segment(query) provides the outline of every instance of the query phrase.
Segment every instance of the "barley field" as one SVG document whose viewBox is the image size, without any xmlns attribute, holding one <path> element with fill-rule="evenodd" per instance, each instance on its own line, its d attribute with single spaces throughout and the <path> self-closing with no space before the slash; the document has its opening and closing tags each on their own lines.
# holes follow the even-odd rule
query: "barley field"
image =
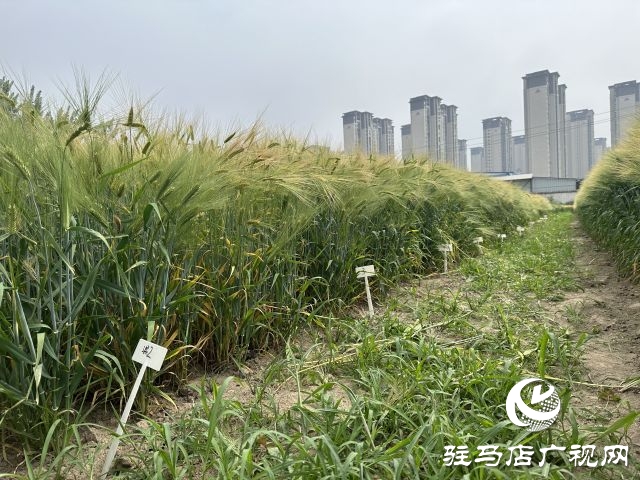
<svg viewBox="0 0 640 480">
<path fill-rule="evenodd" d="M 121 395 L 135 376 L 135 368 L 127 360 L 140 337 L 170 349 L 163 376 L 179 384 L 193 363 L 220 370 L 256 351 L 281 344 L 315 315 L 352 305 L 362 295 L 353 268 L 363 263 L 374 263 L 385 280 L 436 269 L 440 260 L 436 245 L 451 241 L 458 257 L 474 249 L 473 237 L 528 222 L 550 207 L 546 202 L 489 179 L 427 162 L 401 166 L 395 160 L 348 156 L 264 132 L 257 126 L 219 138 L 197 136 L 191 124 L 145 119 L 134 106 L 121 118 L 103 118 L 97 110 L 106 86 L 79 82 L 65 106 L 53 114 L 39 112 L 31 98 L 14 99 L 11 108 L 0 109 L 0 334 L 3 435 L 16 435 L 27 444 L 39 445 L 59 411 L 71 418 L 79 402 L 95 404 Z M 141 400 L 155 390 L 153 378 L 146 379 Z"/>
<path fill-rule="evenodd" d="M 38 94 L 17 95 L 6 89 L 0 100 L 0 443 L 12 469 L 0 473 L 0 478 L 97 478 L 105 450 L 87 448 L 84 433 L 89 427 L 112 431 L 94 420 L 97 411 L 116 417 L 139 371 L 130 358 L 140 337 L 169 349 L 161 371 L 146 373 L 135 406 L 139 421 L 122 439 L 128 461 L 111 473 L 116 478 L 497 478 L 511 478 L 499 469 L 443 467 L 441 455 L 447 445 L 526 442 L 538 448 L 547 443 L 620 440 L 638 414 L 624 411 L 616 421 L 596 417 L 605 427 L 583 427 L 580 416 L 568 407 L 557 429 L 528 436 L 496 418 L 511 384 L 526 374 L 562 376 L 568 382 L 561 400 L 567 406 L 586 337 L 562 331 L 542 320 L 535 304 L 578 289 L 571 275 L 573 252 L 565 236 L 571 213 L 553 213 L 550 202 L 493 179 L 424 160 L 403 165 L 394 159 L 349 155 L 270 131 L 259 125 L 211 136 L 184 119 L 154 118 L 143 105 L 125 105 L 122 114 L 105 115 L 100 108 L 106 84 L 91 85 L 80 79 L 62 107 L 48 111 Z M 451 259 L 467 284 L 464 296 L 451 290 L 407 300 L 401 290 L 443 269 L 442 243 L 452 243 Z M 216 373 L 240 372 L 267 352 L 274 356 L 242 400 L 227 396 L 235 379 L 215 380 Z M 356 315 L 366 298 L 354 268 L 373 263 L 377 273 L 371 289 L 377 304 L 392 306 L 373 320 Z M 153 415 L 159 404 L 173 405 L 184 390 L 194 391 L 198 401 L 187 411 L 164 422 Z M 517 478 L 575 478 L 559 458 L 545 467 L 518 471 Z M 604 216 L 588 209 L 604 192 L 586 183 L 577 210 L 583 221 Z M 637 239 L 629 234 L 627 246 L 618 253 L 622 267 L 635 273 Z M 275 392 L 287 384 L 296 399 L 285 407 Z M 521 238 L 514 232 L 523 224 L 533 234 Z M 619 201 L 625 205 L 637 198 L 626 192 Z M 484 236 L 484 255 L 473 239 Z M 304 348 L 298 341 L 309 334 L 313 340 Z M 623 182 L 617 192 L 634 190 Z"/>
</svg>

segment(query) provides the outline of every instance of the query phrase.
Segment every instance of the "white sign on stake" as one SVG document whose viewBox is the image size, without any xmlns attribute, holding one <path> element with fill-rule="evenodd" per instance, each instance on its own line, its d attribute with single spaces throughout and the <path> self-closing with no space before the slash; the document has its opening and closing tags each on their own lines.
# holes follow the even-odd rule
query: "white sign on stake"
<svg viewBox="0 0 640 480">
<path fill-rule="evenodd" d="M 478 247 L 478 249 L 481 255 L 483 253 L 482 249 L 483 237 L 479 236 L 481 237 L 475 237 L 473 241 Z"/>
<path fill-rule="evenodd" d="M 448 244 L 443 244 L 438 247 L 439 250 L 443 252 L 452 252 L 453 248 L 451 243 L 446 243 Z"/>
<path fill-rule="evenodd" d="M 140 338 L 131 360 L 142 364 L 142 365 L 126 404 L 116 431 L 116 436 L 110 446 L 101 474 L 101 478 L 105 478 L 111 468 L 120 439 L 123 432 L 123 428 L 127 421 L 132 407 L 143 377 L 147 367 L 159 372 L 167 352 L 167 348 L 161 346 L 147 341 Z"/>
<path fill-rule="evenodd" d="M 445 243 L 447 244 L 443 244 L 439 245 L 438 250 L 442 252 L 443 252 L 444 260 L 443 270 L 445 274 L 446 273 L 448 272 L 448 263 L 447 265 L 448 257 L 448 252 L 452 252 L 453 248 L 451 243 Z"/>
<path fill-rule="evenodd" d="M 520 236 L 521 235 L 522 235 L 525 229 L 521 226 L 517 226 L 516 229 Z"/>
<path fill-rule="evenodd" d="M 506 234 L 499 234 L 498 236 L 500 239 L 502 243 L 506 237 Z"/>
<path fill-rule="evenodd" d="M 375 276 L 375 270 L 374 265 L 366 265 L 361 267 L 356 267 L 355 271 L 357 275 L 357 278 L 364 278 L 365 282 L 365 286 L 367 297 L 369 312 L 369 316 L 372 317 L 374 313 L 370 290 L 368 279 L 369 276 Z"/>
<path fill-rule="evenodd" d="M 375 269 L 374 265 L 365 265 L 367 266 L 358 267 L 357 266 L 355 270 L 357 274 L 357 278 L 365 278 L 369 276 L 375 275 Z"/>
<path fill-rule="evenodd" d="M 143 365 L 146 363 L 148 367 L 158 372 L 161 368 L 162 364 L 167 352 L 166 348 L 156 344 L 147 341 L 143 339 L 140 339 L 132 357 L 132 360 Z"/>
</svg>

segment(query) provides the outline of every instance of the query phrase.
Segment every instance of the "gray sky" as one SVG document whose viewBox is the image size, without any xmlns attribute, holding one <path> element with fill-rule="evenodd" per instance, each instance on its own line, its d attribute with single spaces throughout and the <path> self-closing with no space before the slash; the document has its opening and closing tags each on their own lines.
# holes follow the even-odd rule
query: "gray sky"
<svg viewBox="0 0 640 480">
<path fill-rule="evenodd" d="M 310 136 L 312 141 L 330 141 L 334 147 L 342 147 L 342 112 L 362 109 L 393 120 L 396 130 L 396 150 L 400 150 L 399 126 L 409 122 L 409 97 L 424 95 L 440 95 L 444 103 L 458 105 L 458 138 L 469 138 L 469 146 L 482 145 L 482 118 L 505 115 L 512 119 L 513 135 L 523 133 L 522 75 L 539 70 L 559 71 L 561 82 L 567 84 L 567 110 L 587 108 L 595 110 L 595 135 L 610 138 L 608 85 L 640 78 L 638 27 L 640 18 L 640 2 L 636 0 L 369 0 L 365 1 L 335 0 L 134 0 L 72 1 L 0 0 L 0 66 L 26 78 L 49 95 L 55 91 L 57 82 L 73 85 L 73 65 L 96 77 L 105 69 L 119 74 L 120 80 L 145 99 L 156 93 L 155 106 L 206 118 L 209 125 L 225 130 L 235 123 L 247 126 L 260 115 L 268 126 Z"/>
</svg>

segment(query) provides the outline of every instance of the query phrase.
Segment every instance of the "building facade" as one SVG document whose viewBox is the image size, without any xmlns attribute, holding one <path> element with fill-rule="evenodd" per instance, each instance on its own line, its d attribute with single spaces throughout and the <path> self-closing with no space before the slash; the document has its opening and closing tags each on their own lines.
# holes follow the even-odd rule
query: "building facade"
<svg viewBox="0 0 640 480">
<path fill-rule="evenodd" d="M 580 179 L 584 179 L 594 164 L 594 110 L 584 109 L 566 113 L 566 177 Z"/>
<path fill-rule="evenodd" d="M 394 147 L 394 128 L 390 119 L 386 118 L 383 119 L 374 117 L 371 112 L 350 111 L 342 115 L 343 123 L 343 130 L 344 148 L 345 152 L 350 153 L 360 152 L 369 155 L 376 154 L 393 156 L 395 154 Z"/>
<path fill-rule="evenodd" d="M 349 153 L 361 152 L 368 155 L 374 152 L 377 146 L 377 132 L 375 132 L 373 121 L 373 114 L 369 112 L 351 111 L 342 115 L 343 123 L 344 150 Z"/>
<path fill-rule="evenodd" d="M 425 95 L 416 97 L 410 99 L 411 130 L 412 140 L 412 153 L 416 156 L 429 156 L 432 160 L 437 161 L 440 156 L 440 151 L 439 147 L 442 143 L 442 136 L 443 132 L 442 119 L 440 108 L 441 99 L 438 97 L 431 97 Z"/>
<path fill-rule="evenodd" d="M 513 172 L 517 174 L 530 173 L 527 163 L 526 158 L 526 148 L 525 135 L 518 135 L 512 137 L 512 164 Z"/>
<path fill-rule="evenodd" d="M 401 137 L 402 159 L 406 160 L 412 157 L 412 146 L 411 125 L 407 124 L 401 126 Z"/>
<path fill-rule="evenodd" d="M 594 139 L 594 152 L 593 156 L 594 160 L 594 164 L 598 162 L 604 154 L 608 151 L 607 142 L 607 137 L 599 137 Z"/>
<path fill-rule="evenodd" d="M 484 147 L 472 147 L 470 150 L 470 171 L 475 172 L 481 172 L 484 162 Z"/>
<path fill-rule="evenodd" d="M 481 171 L 486 172 L 512 172 L 511 133 L 511 120 L 506 117 L 494 117 L 482 121 L 483 127 L 484 160 Z"/>
<path fill-rule="evenodd" d="M 457 125 L 457 107 L 453 105 L 444 105 L 440 97 L 424 95 L 410 99 L 410 111 L 411 153 L 417 157 L 426 156 L 433 161 L 447 163 L 454 165 L 458 164 Z"/>
<path fill-rule="evenodd" d="M 458 145 L 457 122 L 457 107 L 454 105 L 447 105 L 441 104 L 441 113 L 443 117 L 444 135 L 444 157 L 442 161 L 456 167 L 458 166 Z"/>
<path fill-rule="evenodd" d="M 613 148 L 622 140 L 629 129 L 635 122 L 639 121 L 640 109 L 640 84 L 634 80 L 609 86 L 610 96 L 610 110 L 611 144 Z"/>
<path fill-rule="evenodd" d="M 563 84 L 558 86 L 559 97 L 558 95 L 558 124 L 557 133 L 558 145 L 557 149 L 558 163 L 558 178 L 567 177 L 566 172 L 566 92 L 567 86 Z"/>
<path fill-rule="evenodd" d="M 523 76 L 524 90 L 525 135 L 525 147 L 527 166 L 535 176 L 552 177 L 564 177 L 566 172 L 565 125 L 566 103 L 566 85 L 558 85 L 559 73 L 545 70 Z"/>
<path fill-rule="evenodd" d="M 471 169 L 468 163 L 467 150 L 467 140 L 463 139 L 458 139 L 458 157 L 457 168 L 468 171 Z"/>
<path fill-rule="evenodd" d="M 395 155 L 394 142 L 394 128 L 391 119 L 386 118 L 382 119 L 373 117 L 373 121 L 376 131 L 378 148 L 377 151 L 380 155 L 393 156 Z"/>
</svg>

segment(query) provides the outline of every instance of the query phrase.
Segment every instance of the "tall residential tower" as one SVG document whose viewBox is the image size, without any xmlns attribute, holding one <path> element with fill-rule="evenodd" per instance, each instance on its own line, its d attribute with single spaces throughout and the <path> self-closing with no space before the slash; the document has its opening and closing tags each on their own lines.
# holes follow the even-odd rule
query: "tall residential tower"
<svg viewBox="0 0 640 480">
<path fill-rule="evenodd" d="M 390 119 L 386 118 L 382 119 L 374 117 L 371 112 L 350 111 L 342 115 L 343 123 L 344 150 L 349 153 L 361 152 L 367 155 L 377 154 L 386 155 L 394 155 L 394 128 Z"/>
<path fill-rule="evenodd" d="M 394 128 L 392 124 L 392 120 L 387 118 L 382 119 L 373 117 L 373 123 L 376 130 L 378 149 L 378 153 L 382 155 L 391 156 L 395 155 L 394 146 Z"/>
<path fill-rule="evenodd" d="M 495 117 L 483 120 L 484 162 L 483 161 L 482 172 L 512 172 L 511 136 L 511 120 L 506 117 Z"/>
<path fill-rule="evenodd" d="M 453 105 L 444 105 L 440 97 L 424 95 L 410 99 L 410 110 L 411 154 L 418 156 L 427 156 L 433 161 L 457 165 L 458 161 L 457 126 L 457 107 Z"/>
<path fill-rule="evenodd" d="M 512 137 L 512 157 L 513 161 L 512 164 L 513 172 L 517 174 L 530 173 L 526 160 L 526 156 L 525 135 L 518 135 Z"/>
<path fill-rule="evenodd" d="M 634 80 L 609 86 L 610 94 L 610 114 L 611 136 L 611 144 L 613 148 L 621 141 L 633 123 L 639 121 L 640 109 L 640 85 Z"/>
<path fill-rule="evenodd" d="M 375 144 L 376 140 L 374 133 L 373 116 L 370 112 L 350 111 L 342 115 L 343 123 L 344 149 L 347 153 L 360 152 L 367 154 L 371 154 L 377 149 Z"/>
<path fill-rule="evenodd" d="M 402 159 L 406 160 L 410 158 L 412 154 L 412 145 L 411 124 L 401 125 L 401 139 Z"/>
<path fill-rule="evenodd" d="M 444 130 L 442 123 L 441 108 L 441 97 L 431 97 L 424 95 L 410 99 L 411 130 L 412 140 L 412 153 L 417 156 L 429 156 L 432 160 L 436 161 L 444 156 L 443 142 Z"/>
<path fill-rule="evenodd" d="M 443 161 L 453 166 L 458 166 L 458 145 L 457 122 L 457 107 L 453 105 L 447 105 L 441 104 L 441 112 L 443 117 L 444 135 L 444 156 Z"/>
<path fill-rule="evenodd" d="M 525 137 L 525 145 L 527 164 L 534 176 L 553 177 L 566 177 L 565 128 L 566 100 L 566 86 L 558 84 L 559 73 L 545 70 L 523 76 L 524 90 Z"/>
<path fill-rule="evenodd" d="M 594 164 L 594 114 L 593 110 L 584 109 L 566 113 L 566 138 L 567 160 L 566 177 L 573 178 L 583 179 Z"/>
<path fill-rule="evenodd" d="M 467 139 L 458 139 L 458 162 L 456 166 L 461 169 L 468 171 L 470 168 L 467 159 Z"/>
<path fill-rule="evenodd" d="M 597 163 L 600 159 L 608 150 L 607 143 L 607 137 L 598 137 L 594 139 L 594 162 Z"/>
<path fill-rule="evenodd" d="M 481 172 L 484 164 L 484 151 L 483 147 L 470 147 L 470 171 L 475 172 Z"/>
</svg>

